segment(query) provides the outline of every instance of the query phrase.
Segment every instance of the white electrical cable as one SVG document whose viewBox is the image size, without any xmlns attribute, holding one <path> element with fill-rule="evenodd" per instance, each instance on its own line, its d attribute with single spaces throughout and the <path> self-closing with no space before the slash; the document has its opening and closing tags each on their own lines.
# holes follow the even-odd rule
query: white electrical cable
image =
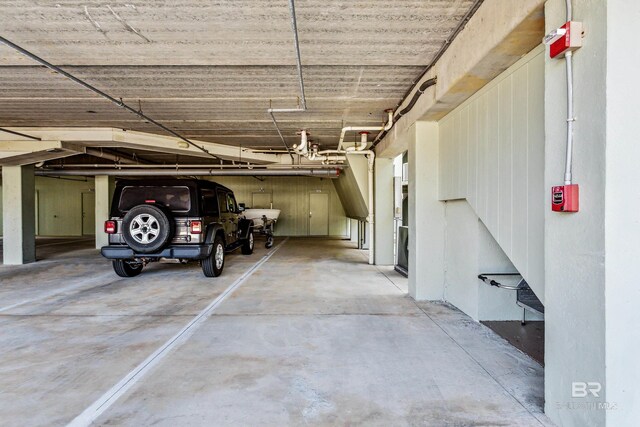
<svg viewBox="0 0 640 427">
<path fill-rule="evenodd" d="M 572 185 L 572 162 L 573 140 L 574 105 L 573 104 L 573 83 L 572 60 L 572 51 L 565 52 L 567 87 L 567 131 L 566 154 L 566 158 L 564 180 L 565 185 Z M 572 0 L 566 0 L 566 22 L 570 22 L 572 19 Z"/>
<path fill-rule="evenodd" d="M 565 55 L 566 63 L 567 87 L 567 134 L 566 155 L 566 159 L 564 181 L 565 185 L 572 185 L 572 157 L 573 135 L 573 124 L 574 120 L 573 101 L 572 51 L 568 51 Z"/>
</svg>

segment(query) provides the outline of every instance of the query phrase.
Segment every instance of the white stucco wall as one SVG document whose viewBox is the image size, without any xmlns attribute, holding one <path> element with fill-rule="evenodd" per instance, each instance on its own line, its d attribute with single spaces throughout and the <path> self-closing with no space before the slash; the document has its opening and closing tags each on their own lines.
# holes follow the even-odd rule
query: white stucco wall
<svg viewBox="0 0 640 427">
<path fill-rule="evenodd" d="M 538 47 L 532 51 L 440 121 L 440 145 L 439 196 L 441 200 L 466 199 L 517 269 L 525 278 L 540 299 L 544 302 L 544 165 L 544 48 Z"/>
</svg>

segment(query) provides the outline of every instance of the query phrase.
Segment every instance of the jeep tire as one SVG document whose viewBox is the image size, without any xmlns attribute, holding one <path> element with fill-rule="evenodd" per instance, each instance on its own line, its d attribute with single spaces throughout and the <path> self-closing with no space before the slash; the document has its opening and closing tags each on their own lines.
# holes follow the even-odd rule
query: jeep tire
<svg viewBox="0 0 640 427">
<path fill-rule="evenodd" d="M 118 259 L 112 261 L 113 268 L 115 272 L 118 276 L 127 278 L 134 277 L 140 274 L 143 268 L 143 264 L 132 261 Z"/>
<path fill-rule="evenodd" d="M 255 241 L 254 240 L 254 235 L 252 230 L 250 230 L 247 237 L 244 241 L 242 245 L 241 250 L 242 254 L 246 255 L 250 255 L 253 253 Z"/>
<path fill-rule="evenodd" d="M 219 235 L 215 237 L 212 250 L 210 255 L 206 258 L 201 261 L 201 265 L 203 273 L 206 277 L 218 277 L 222 272 L 224 267 L 225 255 L 225 245 L 222 237 Z"/>
<path fill-rule="evenodd" d="M 170 242 L 174 233 L 174 222 L 169 217 L 168 213 L 159 207 L 154 205 L 145 204 L 136 206 L 129 210 L 123 219 L 123 226 L 122 235 L 127 245 L 137 253 L 154 253 L 159 251 Z"/>
</svg>

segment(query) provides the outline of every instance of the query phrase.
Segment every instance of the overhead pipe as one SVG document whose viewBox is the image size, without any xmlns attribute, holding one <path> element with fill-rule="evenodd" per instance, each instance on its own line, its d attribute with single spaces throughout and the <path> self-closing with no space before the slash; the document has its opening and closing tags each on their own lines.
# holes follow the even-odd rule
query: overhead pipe
<svg viewBox="0 0 640 427">
<path fill-rule="evenodd" d="M 277 164 L 262 165 L 248 164 L 233 165 L 229 164 L 222 165 L 202 164 L 187 164 L 183 165 L 175 164 L 118 164 L 108 165 L 95 163 L 93 164 L 48 164 L 47 168 L 57 168 L 61 169 L 70 168 L 105 168 L 110 166 L 115 169 L 143 168 L 156 169 L 171 169 L 178 170 L 201 169 L 248 169 L 256 171 L 267 170 L 305 169 L 326 169 L 330 167 L 318 164 L 291 165 Z M 330 168 L 335 168 L 335 165 Z"/>
<path fill-rule="evenodd" d="M 222 170 L 213 168 L 205 169 L 174 169 L 170 170 L 158 169 L 65 169 L 50 169 L 38 170 L 34 173 L 39 176 L 92 176 L 96 175 L 117 176 L 227 176 L 313 176 L 334 178 L 339 176 L 340 172 L 339 168 L 334 166 L 332 169 L 316 169 L 312 168 L 302 169 L 275 170 L 271 169 L 255 170 L 250 169 Z"/>
<path fill-rule="evenodd" d="M 380 131 L 384 128 L 381 126 L 373 126 L 375 127 L 367 126 L 348 126 L 342 128 L 338 146 L 336 149 L 341 150 L 344 143 L 344 139 L 347 132 L 371 131 Z"/>
<path fill-rule="evenodd" d="M 62 75 L 72 81 L 88 89 L 102 97 L 132 113 L 167 132 L 210 156 L 218 160 L 218 158 L 206 149 L 183 136 L 177 132 L 156 121 L 142 112 L 131 107 L 120 99 L 119 100 L 111 96 L 92 85 L 76 77 L 59 67 L 52 64 L 29 51 L 21 47 L 1 36 L 0 37 L 0 42 L 24 55 L 57 73 Z"/>
<path fill-rule="evenodd" d="M 85 148 L 85 154 L 95 157 L 103 158 L 109 160 L 119 163 L 130 165 L 139 165 L 139 162 L 134 159 L 127 156 L 113 154 L 105 151 L 93 148 Z"/>
<path fill-rule="evenodd" d="M 383 128 L 384 131 L 386 131 L 390 130 L 394 123 L 393 118 L 393 109 L 388 109 L 384 111 L 387 112 L 388 116 L 387 122 Z"/>
<path fill-rule="evenodd" d="M 359 133 L 361 137 L 360 146 L 348 147 L 344 151 L 348 153 L 356 151 L 363 151 L 366 147 L 368 143 L 368 136 L 369 132 L 365 131 L 361 131 L 363 132 L 359 132 Z"/>
<path fill-rule="evenodd" d="M 392 118 L 391 122 L 391 126 L 385 126 L 377 136 L 372 144 L 371 148 L 375 148 L 380 141 L 385 137 L 388 132 L 398 120 L 409 112 L 415 105 L 420 97 L 429 87 L 434 86 L 437 82 L 437 77 L 435 77 L 424 81 L 416 91 L 410 101 L 406 107 L 396 113 Z"/>
<path fill-rule="evenodd" d="M 309 152 L 308 133 L 305 129 L 303 129 L 299 132 L 301 139 L 301 140 L 300 144 L 297 144 L 293 146 L 294 150 L 300 154 L 306 157 L 307 157 Z"/>
</svg>

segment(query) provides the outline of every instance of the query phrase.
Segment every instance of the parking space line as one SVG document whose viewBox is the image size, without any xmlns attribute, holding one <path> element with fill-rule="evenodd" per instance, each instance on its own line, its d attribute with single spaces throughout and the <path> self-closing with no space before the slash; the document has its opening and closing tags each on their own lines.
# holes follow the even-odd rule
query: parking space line
<svg viewBox="0 0 640 427">
<path fill-rule="evenodd" d="M 68 424 L 69 427 L 80 427 L 89 426 L 147 373 L 164 358 L 169 354 L 171 350 L 185 343 L 193 334 L 211 315 L 218 306 L 227 298 L 270 258 L 289 238 L 285 239 L 257 262 L 237 279 L 175 335 L 166 342 L 123 378 Z"/>
</svg>

